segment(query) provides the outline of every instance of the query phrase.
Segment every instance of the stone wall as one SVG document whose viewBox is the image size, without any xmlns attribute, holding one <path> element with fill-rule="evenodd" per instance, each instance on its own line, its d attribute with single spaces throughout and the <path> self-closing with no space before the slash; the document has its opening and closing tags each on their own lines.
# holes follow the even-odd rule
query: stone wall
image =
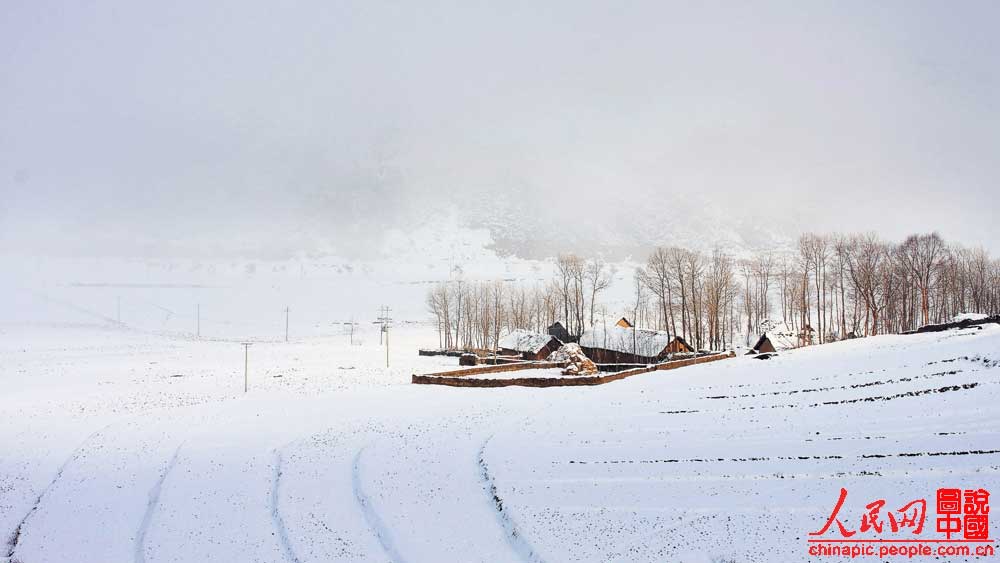
<svg viewBox="0 0 1000 563">
<path fill-rule="evenodd" d="M 635 375 L 657 371 L 668 370 L 735 357 L 735 353 L 727 352 L 712 355 L 673 361 L 596 376 L 569 376 L 554 378 L 536 378 L 484 379 L 468 378 L 477 374 L 520 371 L 528 369 L 542 369 L 558 367 L 564 367 L 565 363 L 549 362 L 532 362 L 520 364 L 485 366 L 460 370 L 412 376 L 412 383 L 442 385 L 457 387 L 499 387 L 514 386 L 539 387 L 593 386 L 623 379 Z"/>
</svg>

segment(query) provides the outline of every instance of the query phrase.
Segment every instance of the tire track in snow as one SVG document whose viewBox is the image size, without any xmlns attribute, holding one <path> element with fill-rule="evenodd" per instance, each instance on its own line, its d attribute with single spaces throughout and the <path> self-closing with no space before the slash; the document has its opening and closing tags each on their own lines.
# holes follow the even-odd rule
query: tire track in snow
<svg viewBox="0 0 1000 563">
<path fill-rule="evenodd" d="M 274 449 L 274 470 L 271 491 L 270 490 L 271 512 L 272 520 L 274 527 L 277 531 L 278 537 L 286 559 L 292 563 L 302 563 L 291 544 L 286 526 L 279 510 L 280 489 L 283 461 L 283 457 L 280 450 Z"/>
<path fill-rule="evenodd" d="M 38 509 L 45 497 L 56 483 L 62 476 L 66 468 L 79 457 L 85 447 L 89 442 L 102 433 L 121 421 L 117 421 L 108 424 L 86 437 L 59 466 L 56 473 L 53 478 L 38 495 L 34 504 L 20 521 L 12 533 L 7 542 L 8 546 L 6 557 L 13 561 L 16 549 L 23 529 L 30 518 Z"/>
<path fill-rule="evenodd" d="M 508 543 L 514 552 L 523 560 L 530 563 L 543 563 L 543 559 L 538 554 L 535 549 L 523 535 L 510 513 L 509 510 L 505 510 L 503 499 L 499 497 L 494 478 L 490 473 L 485 458 L 485 449 L 494 436 L 490 435 L 481 446 L 478 453 L 478 464 L 480 468 L 480 477 L 485 491 L 492 502 L 499 521 L 504 530 Z"/>
<path fill-rule="evenodd" d="M 176 450 L 168 462 L 159 478 L 150 490 L 147 507 L 144 513 L 137 535 L 135 545 L 135 555 L 134 559 L 135 563 L 145 563 L 145 538 L 153 516 L 158 506 L 163 483 L 167 477 L 174 468 L 178 459 L 183 443 Z"/>
<path fill-rule="evenodd" d="M 354 459 L 352 467 L 352 484 L 354 495 L 369 526 L 373 531 L 386 554 L 394 563 L 404 563 L 405 559 L 398 551 L 393 542 L 390 531 L 373 506 L 371 500 L 362 487 L 360 469 L 361 458 L 367 447 L 360 448 Z"/>
</svg>

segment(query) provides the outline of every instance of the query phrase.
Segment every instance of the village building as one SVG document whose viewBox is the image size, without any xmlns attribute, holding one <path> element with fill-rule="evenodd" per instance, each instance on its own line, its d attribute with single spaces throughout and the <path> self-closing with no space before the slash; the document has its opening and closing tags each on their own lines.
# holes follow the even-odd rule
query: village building
<svg viewBox="0 0 1000 563">
<path fill-rule="evenodd" d="M 569 332 L 561 322 L 557 321 L 547 328 L 547 333 L 564 343 L 576 342 L 576 339 L 571 336 Z"/>
<path fill-rule="evenodd" d="M 667 346 L 667 352 L 670 354 L 677 354 L 694 353 L 695 349 L 690 345 L 680 336 L 675 336 Z"/>
<path fill-rule="evenodd" d="M 517 329 L 500 338 L 498 345 L 500 355 L 516 355 L 525 360 L 544 360 L 553 352 L 559 349 L 562 344 L 560 340 L 549 334 L 543 334 Z"/>
<path fill-rule="evenodd" d="M 803 335 L 811 335 L 811 330 L 795 331 L 782 321 L 772 321 L 768 320 L 761 323 L 765 330 L 747 354 L 762 353 L 773 353 L 792 349 L 806 345 L 811 341 L 811 336 L 805 339 Z"/>
<path fill-rule="evenodd" d="M 616 325 L 605 329 L 596 328 L 584 332 L 580 339 L 580 345 L 587 357 L 598 363 L 623 363 L 646 364 L 658 363 L 674 353 L 689 353 L 695 351 L 684 340 L 677 337 L 671 338 L 667 332 L 646 329 L 626 328 Z"/>
<path fill-rule="evenodd" d="M 623 328 L 633 328 L 634 325 L 625 317 L 620 318 L 614 325 Z"/>
<path fill-rule="evenodd" d="M 766 333 L 760 336 L 756 343 L 747 354 L 762 353 L 773 353 L 777 351 L 772 342 L 771 342 Z"/>
</svg>

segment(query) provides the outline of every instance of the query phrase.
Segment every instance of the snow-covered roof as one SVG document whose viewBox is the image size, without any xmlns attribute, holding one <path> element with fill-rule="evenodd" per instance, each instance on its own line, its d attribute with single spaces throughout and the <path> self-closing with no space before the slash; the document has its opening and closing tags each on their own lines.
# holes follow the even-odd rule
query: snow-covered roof
<svg viewBox="0 0 1000 563">
<path fill-rule="evenodd" d="M 520 329 L 516 329 L 499 339 L 499 348 L 513 350 L 520 352 L 536 353 L 543 349 L 553 338 L 551 335 L 538 333 Z"/>
<path fill-rule="evenodd" d="M 765 320 L 761 322 L 761 327 L 764 332 L 761 336 L 767 336 L 776 350 L 787 350 L 798 347 L 798 333 L 791 328 L 783 321 Z"/>
<path fill-rule="evenodd" d="M 961 313 L 953 316 L 952 322 L 960 322 L 966 320 L 970 320 L 974 321 L 981 320 L 988 318 L 988 315 L 979 313 Z"/>
<path fill-rule="evenodd" d="M 671 337 L 667 332 L 644 329 L 623 328 L 618 326 L 611 326 L 606 329 L 600 328 L 585 331 L 581 337 L 579 343 L 582 347 L 597 348 L 649 357 L 657 357 L 671 341 Z"/>
</svg>

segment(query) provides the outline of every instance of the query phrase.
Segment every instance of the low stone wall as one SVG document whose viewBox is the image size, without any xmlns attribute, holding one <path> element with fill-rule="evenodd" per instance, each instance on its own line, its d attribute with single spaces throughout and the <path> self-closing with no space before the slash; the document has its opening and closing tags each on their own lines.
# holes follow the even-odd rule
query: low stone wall
<svg viewBox="0 0 1000 563">
<path fill-rule="evenodd" d="M 597 364 L 599 371 L 607 373 L 615 373 L 627 370 L 636 369 L 649 366 L 646 364 L 617 364 L 614 363 L 610 364 Z"/>
<path fill-rule="evenodd" d="M 551 378 L 523 378 L 513 377 L 509 379 L 475 379 L 467 376 L 487 373 L 514 372 L 529 369 L 542 369 L 566 366 L 562 363 L 550 362 L 526 362 L 522 364 L 514 364 L 482 367 L 412 376 L 412 383 L 442 385 L 457 387 L 502 387 L 511 386 L 544 387 L 588 386 L 599 385 L 627 378 L 635 375 L 657 371 L 675 369 L 687 366 L 735 357 L 735 352 L 728 352 L 694 358 L 673 361 L 610 373 L 606 375 Z"/>
<path fill-rule="evenodd" d="M 735 352 L 731 351 L 730 352 L 696 357 L 685 359 L 670 361 L 655 365 L 655 370 L 660 371 L 665 370 L 669 370 L 687 366 L 735 357 Z"/>
<path fill-rule="evenodd" d="M 924 325 L 915 330 L 903 332 L 903 334 L 909 334 L 935 332 L 941 332 L 946 330 L 975 327 L 986 324 L 1000 324 L 1000 315 L 993 316 L 975 320 L 971 319 L 967 319 L 960 321 L 937 324 Z"/>
<path fill-rule="evenodd" d="M 522 361 L 517 363 L 500 364 L 492 365 L 485 365 L 464 369 L 454 370 L 424 374 L 420 376 L 414 375 L 414 377 L 460 377 L 472 375 L 517 371 L 531 369 L 538 369 L 561 368 L 566 366 L 567 362 L 540 362 Z"/>
<path fill-rule="evenodd" d="M 442 350 L 422 349 L 418 349 L 418 356 L 439 356 L 460 357 L 464 352 L 460 350 Z"/>
</svg>

